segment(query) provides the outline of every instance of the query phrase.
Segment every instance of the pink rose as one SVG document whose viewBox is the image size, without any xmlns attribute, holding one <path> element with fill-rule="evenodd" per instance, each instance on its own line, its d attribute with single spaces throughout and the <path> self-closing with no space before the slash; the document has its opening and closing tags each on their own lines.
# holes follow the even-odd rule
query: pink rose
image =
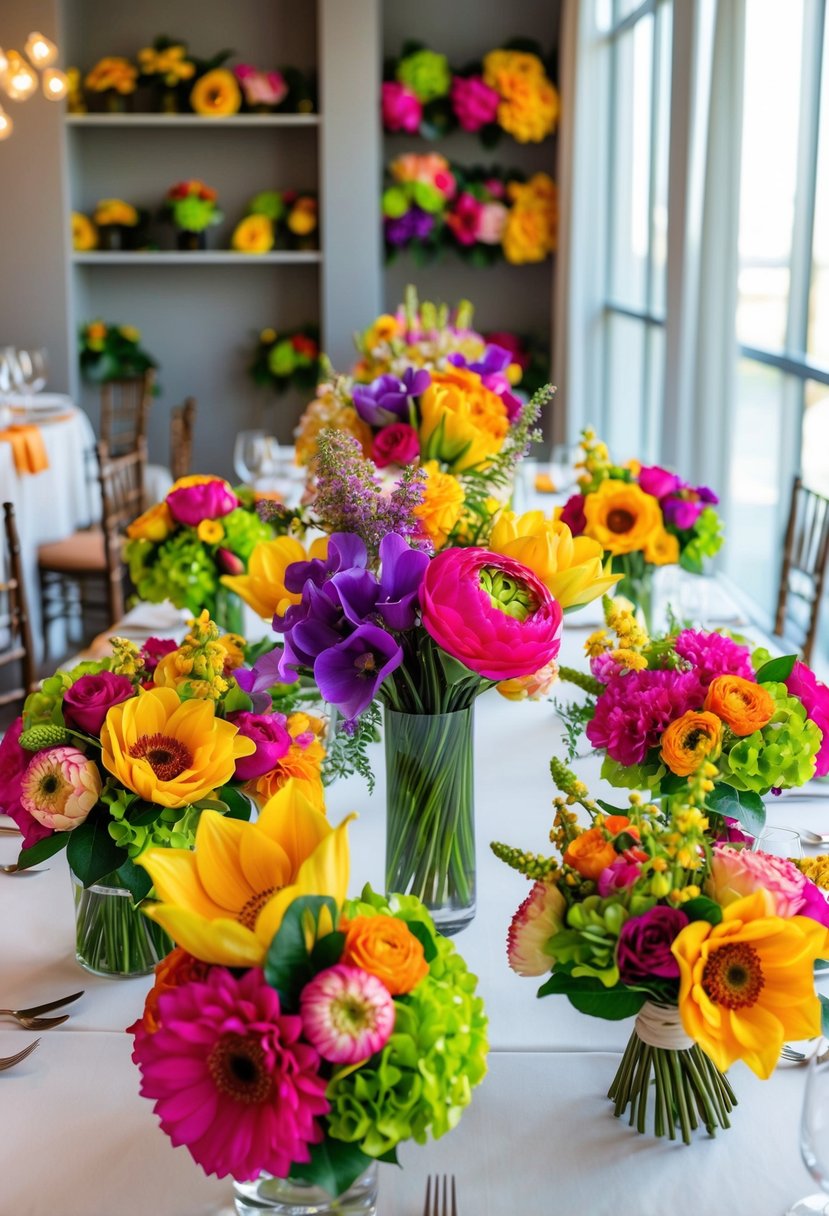
<svg viewBox="0 0 829 1216">
<path fill-rule="evenodd" d="M 678 476 L 659 466 L 642 466 L 639 472 L 638 481 L 640 488 L 646 493 L 658 499 L 674 494 L 684 485 Z"/>
<path fill-rule="evenodd" d="M 455 178 L 453 174 L 446 170 L 440 169 L 435 172 L 432 184 L 446 199 L 452 198 L 455 194 L 457 188 Z"/>
<path fill-rule="evenodd" d="M 276 106 L 284 99 L 288 92 L 288 86 L 282 74 L 276 71 L 261 71 L 248 64 L 236 66 L 233 71 L 242 88 L 246 102 L 250 105 L 267 105 Z"/>
<path fill-rule="evenodd" d="M 166 502 L 172 516 L 180 524 L 196 528 L 204 519 L 218 519 L 228 514 L 240 505 L 229 484 L 221 478 L 214 478 L 201 483 L 172 489 L 167 495 Z"/>
<path fill-rule="evenodd" d="M 392 464 L 404 466 L 410 464 L 418 458 L 420 451 L 418 435 L 411 425 L 404 423 L 395 423 L 384 427 L 374 437 L 372 448 L 372 459 L 379 469 Z"/>
<path fill-rule="evenodd" d="M 23 834 L 23 848 L 29 848 L 40 840 L 51 835 L 51 831 L 35 820 L 21 805 L 22 778 L 34 753 L 22 748 L 18 742 L 23 729 L 23 720 L 19 717 L 7 731 L 0 742 L 0 810 L 11 817 Z"/>
<path fill-rule="evenodd" d="M 131 682 L 126 676 L 105 671 L 94 674 L 87 674 L 78 679 L 64 694 L 62 705 L 64 719 L 67 725 L 92 736 L 97 736 L 111 706 L 118 704 L 133 696 L 135 691 Z"/>
<path fill-rule="evenodd" d="M 478 224 L 477 239 L 485 244 L 494 245 L 500 245 L 508 213 L 506 206 L 498 201 L 482 204 Z"/>
<path fill-rule="evenodd" d="M 236 760 L 235 777 L 241 781 L 254 780 L 273 769 L 277 763 L 290 749 L 292 738 L 286 726 L 286 717 L 282 714 L 259 714 L 248 712 L 240 712 L 229 716 L 229 721 L 238 728 L 240 734 L 253 740 L 256 745 L 256 751 L 251 755 Z"/>
<path fill-rule="evenodd" d="M 422 105 L 415 93 L 405 86 L 395 81 L 383 83 L 381 91 L 381 107 L 383 127 L 390 132 L 404 131 L 408 133 L 417 133 L 422 117 Z"/>
<path fill-rule="evenodd" d="M 798 660 L 785 683 L 789 693 L 801 700 L 809 717 L 822 732 L 822 742 L 816 758 L 815 776 L 823 777 L 829 773 L 829 688 L 818 679 L 808 666 Z"/>
<path fill-rule="evenodd" d="M 450 98 L 453 110 L 461 127 L 467 132 L 477 132 L 482 126 L 495 122 L 500 98 L 498 92 L 489 86 L 478 76 L 463 77 L 454 76 L 450 91 Z"/>
</svg>

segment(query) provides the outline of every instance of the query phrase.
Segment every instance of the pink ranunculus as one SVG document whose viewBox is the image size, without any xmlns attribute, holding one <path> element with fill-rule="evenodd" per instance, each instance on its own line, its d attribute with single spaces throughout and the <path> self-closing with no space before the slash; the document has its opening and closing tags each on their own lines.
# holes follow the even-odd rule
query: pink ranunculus
<svg viewBox="0 0 829 1216">
<path fill-rule="evenodd" d="M 403 466 L 413 463 L 419 457 L 420 449 L 418 434 L 411 425 L 404 423 L 396 423 L 383 427 L 374 437 L 372 448 L 372 459 L 379 469 L 392 464 Z"/>
<path fill-rule="evenodd" d="M 659 466 L 642 466 L 639 471 L 638 482 L 643 491 L 658 499 L 676 493 L 684 484 L 678 476 Z"/>
<path fill-rule="evenodd" d="M 229 716 L 229 721 L 238 728 L 240 734 L 253 740 L 256 745 L 256 750 L 252 755 L 239 758 L 236 762 L 235 777 L 241 781 L 253 780 L 272 770 L 280 759 L 289 751 L 292 739 L 286 725 L 286 719 L 284 714 L 240 712 Z"/>
<path fill-rule="evenodd" d="M 620 854 L 599 876 L 598 883 L 598 891 L 601 898 L 606 898 L 633 885 L 639 877 L 641 872 L 641 864 Z"/>
<path fill-rule="evenodd" d="M 464 192 L 459 196 L 452 209 L 446 216 L 446 222 L 458 243 L 465 246 L 473 245 L 478 238 L 478 232 L 483 205 L 471 194 Z"/>
<path fill-rule="evenodd" d="M 320 972 L 305 986 L 300 996 L 300 1009 L 304 1036 L 324 1059 L 336 1064 L 349 1065 L 359 1064 L 383 1049 L 394 1028 L 395 1018 L 395 1004 L 388 990 L 378 977 L 358 967 L 345 964 L 337 964 Z"/>
<path fill-rule="evenodd" d="M 584 508 L 584 497 L 580 494 L 575 494 L 568 499 L 561 511 L 560 520 L 568 526 L 574 537 L 582 534 L 586 526 L 586 518 Z"/>
<path fill-rule="evenodd" d="M 36 820 L 21 804 L 22 778 L 34 754 L 20 747 L 19 740 L 23 727 L 23 720 L 20 716 L 5 733 L 0 743 L 0 810 L 14 820 L 23 835 L 23 847 L 29 848 L 40 840 L 52 834 L 51 830 Z"/>
<path fill-rule="evenodd" d="M 130 680 L 125 676 L 104 670 L 96 674 L 88 674 L 81 677 L 65 692 L 62 705 L 64 718 L 67 725 L 92 736 L 97 736 L 111 706 L 121 703 L 134 695 L 135 691 Z"/>
<path fill-rule="evenodd" d="M 415 93 L 404 85 L 393 80 L 382 83 L 381 94 L 381 104 L 382 120 L 384 129 L 391 132 L 403 131 L 409 133 L 416 133 L 422 119 L 422 105 Z"/>
<path fill-rule="evenodd" d="M 76 747 L 63 746 L 44 750 L 35 754 L 23 775 L 21 787 L 21 807 L 45 827 L 53 831 L 70 831 L 82 824 L 98 801 L 102 787 L 101 773 L 95 763 Z"/>
<path fill-rule="evenodd" d="M 506 196 L 506 182 L 494 177 L 484 181 L 485 188 L 490 197 L 496 199 L 504 199 Z"/>
<path fill-rule="evenodd" d="M 531 675 L 558 656 L 563 620 L 561 607 L 538 577 L 528 568 L 510 558 L 475 547 L 443 550 L 430 561 L 419 590 L 423 627 L 445 652 L 484 678 L 495 681 Z"/>
<path fill-rule="evenodd" d="M 718 845 L 713 848 L 710 873 L 703 892 L 724 907 L 760 889 L 765 890 L 771 898 L 775 915 L 785 918 L 797 915 L 806 915 L 829 927 L 829 905 L 818 889 L 791 861 L 758 851 L 731 848 L 727 845 Z"/>
<path fill-rule="evenodd" d="M 450 90 L 450 98 L 453 110 L 462 129 L 469 132 L 476 132 L 483 126 L 495 122 L 500 101 L 499 93 L 486 84 L 480 76 L 464 77 L 455 75 Z"/>
<path fill-rule="evenodd" d="M 178 523 L 186 526 L 195 527 L 204 520 L 218 519 L 228 514 L 241 504 L 227 482 L 220 478 L 214 478 L 209 481 L 172 489 L 167 495 L 166 502 L 173 517 Z"/>
<path fill-rule="evenodd" d="M 797 660 L 790 675 L 785 682 L 788 692 L 799 699 L 804 705 L 807 715 L 818 727 L 822 733 L 822 743 L 816 758 L 815 776 L 823 777 L 829 773 L 829 687 L 818 679 L 808 666 Z"/>
<path fill-rule="evenodd" d="M 497 245 L 501 243 L 507 217 L 508 211 L 505 205 L 499 202 L 490 202 L 482 205 L 479 215 L 477 235 L 477 239 L 484 244 Z"/>
</svg>

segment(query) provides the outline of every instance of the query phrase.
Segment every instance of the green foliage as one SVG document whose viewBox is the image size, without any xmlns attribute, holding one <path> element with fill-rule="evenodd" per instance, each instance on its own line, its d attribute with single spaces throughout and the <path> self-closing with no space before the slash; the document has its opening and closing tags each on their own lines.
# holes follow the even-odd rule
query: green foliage
<svg viewBox="0 0 829 1216">
<path fill-rule="evenodd" d="M 118 845 L 110 834 L 106 815 L 92 813 L 87 820 L 68 834 L 67 857 L 70 868 L 86 889 L 113 873 L 127 860 L 126 849 Z"/>
<path fill-rule="evenodd" d="M 310 1162 L 291 1166 L 291 1176 L 301 1179 L 320 1187 L 333 1196 L 340 1195 L 347 1191 L 368 1167 L 372 1159 L 354 1144 L 347 1144 L 327 1136 L 321 1143 L 310 1146 Z"/>
<path fill-rule="evenodd" d="M 323 909 L 327 909 L 332 925 L 337 923 L 337 906 L 332 896 L 300 896 L 290 904 L 285 913 L 281 924 L 269 947 L 264 969 L 267 982 L 278 991 L 283 1011 L 294 1012 L 298 1007 L 300 993 L 316 972 L 308 945 L 325 936 L 320 934 L 320 921 Z"/>
<path fill-rule="evenodd" d="M 762 832 L 766 820 L 765 806 L 759 794 L 750 790 L 736 789 L 727 783 L 717 783 L 706 799 L 706 809 L 728 818 L 737 820 L 747 832 L 756 837 Z"/>
<path fill-rule="evenodd" d="M 798 657 L 793 654 L 772 659 L 764 663 L 756 672 L 757 683 L 778 682 L 785 682 L 791 674 Z"/>
<path fill-rule="evenodd" d="M 562 703 L 554 698 L 553 705 L 563 728 L 566 747 L 566 762 L 572 762 L 576 757 L 583 739 L 586 726 L 592 719 L 595 709 L 595 704 L 590 702 L 574 703 Z"/>
<path fill-rule="evenodd" d="M 704 896 L 699 896 L 685 902 L 682 906 L 682 910 L 691 921 L 703 920 L 713 925 L 719 924 L 723 918 L 722 907 L 714 901 Z"/>
<path fill-rule="evenodd" d="M 597 978 L 585 976 L 578 977 L 565 970 L 556 970 L 538 990 L 538 997 L 559 994 L 566 995 L 573 1006 L 581 1013 L 609 1020 L 621 1020 L 636 1015 L 649 997 L 647 992 L 623 986 L 606 986 Z"/>
<path fill-rule="evenodd" d="M 66 846 L 70 835 L 69 831 L 55 833 L 40 840 L 30 847 L 21 850 L 17 862 L 18 868 L 22 870 L 27 869 L 53 856 Z"/>
<path fill-rule="evenodd" d="M 814 775 L 815 759 L 823 737 L 820 729 L 807 717 L 805 707 L 798 699 L 789 695 L 784 683 L 765 682 L 764 687 L 775 700 L 775 711 L 769 723 L 760 730 L 737 740 L 721 757 L 720 768 L 726 781 L 736 789 L 766 793 L 772 787 L 796 787 L 804 784 Z"/>
<path fill-rule="evenodd" d="M 323 766 L 323 782 L 329 784 L 339 777 L 345 777 L 357 772 L 366 782 L 370 793 L 374 792 L 375 780 L 368 751 L 369 744 L 379 741 L 380 736 L 381 708 L 379 702 L 372 702 L 356 722 L 352 732 L 346 731 L 341 725 L 326 741 L 326 754 Z"/>
</svg>

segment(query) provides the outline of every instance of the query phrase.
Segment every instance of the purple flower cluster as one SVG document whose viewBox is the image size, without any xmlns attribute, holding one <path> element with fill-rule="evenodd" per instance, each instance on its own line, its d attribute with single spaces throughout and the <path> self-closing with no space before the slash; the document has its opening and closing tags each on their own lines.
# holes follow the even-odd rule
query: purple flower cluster
<svg viewBox="0 0 829 1216">
<path fill-rule="evenodd" d="M 605 750 L 610 758 L 626 766 L 644 763 L 650 750 L 658 745 L 667 726 L 688 710 L 701 708 L 705 695 L 704 688 L 696 671 L 643 670 L 630 671 L 611 677 L 597 701 L 594 716 L 586 728 L 586 736 L 595 748 Z"/>
<path fill-rule="evenodd" d="M 383 374 L 369 384 L 355 385 L 352 395 L 353 404 L 361 418 L 373 427 L 383 427 L 389 424 L 410 421 L 410 407 L 414 408 L 414 400 L 425 392 L 431 383 L 430 373 L 425 369 L 406 368 L 402 379 L 392 374 Z"/>
<path fill-rule="evenodd" d="M 705 486 L 692 487 L 678 476 L 659 466 L 643 466 L 639 471 L 638 482 L 641 489 L 659 500 L 665 524 L 673 527 L 679 531 L 691 530 L 706 506 L 718 503 L 718 496 L 709 488 Z"/>
<path fill-rule="evenodd" d="M 678 634 L 674 647 L 677 654 L 692 665 L 700 681 L 705 688 L 719 675 L 729 674 L 738 676 L 754 682 L 755 676 L 748 648 L 737 643 L 725 635 L 687 628 Z"/>
<path fill-rule="evenodd" d="M 457 352 L 448 355 L 448 362 L 456 366 L 466 368 L 480 375 L 484 386 L 501 397 L 506 409 L 509 422 L 514 423 L 521 414 L 523 403 L 512 391 L 506 372 L 513 360 L 511 352 L 505 348 L 494 343 L 486 344 L 482 357 L 475 361 L 468 361 L 462 353 Z"/>
<path fill-rule="evenodd" d="M 385 217 L 384 222 L 384 232 L 387 243 L 393 246 L 404 246 L 415 240 L 425 240 L 433 230 L 435 223 L 435 216 L 416 205 L 412 205 L 401 217 Z"/>
</svg>

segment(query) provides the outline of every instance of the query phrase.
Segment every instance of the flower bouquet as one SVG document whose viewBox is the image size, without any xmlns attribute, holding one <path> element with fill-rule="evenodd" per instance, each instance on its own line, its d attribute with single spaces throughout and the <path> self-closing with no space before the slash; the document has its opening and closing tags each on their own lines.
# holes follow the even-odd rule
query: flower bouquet
<svg viewBox="0 0 829 1216">
<path fill-rule="evenodd" d="M 239 1199 L 277 1213 L 376 1211 L 376 1160 L 395 1161 L 399 1143 L 441 1136 L 455 1126 L 486 1070 L 486 1020 L 474 978 L 450 942 L 438 934 L 424 906 L 412 896 L 379 896 L 366 887 L 359 898 L 347 900 L 349 860 L 346 819 L 336 828 L 289 783 L 268 803 L 256 823 L 239 823 L 205 811 L 197 829 L 194 851 L 148 850 L 142 858 L 160 902 L 144 906 L 148 916 L 173 935 L 179 947 L 159 966 L 141 1018 L 131 1029 L 143 1096 L 152 1100 L 163 1131 L 208 1173 L 235 1179 Z"/>
<path fill-rule="evenodd" d="M 555 759 L 550 766 L 560 792 L 551 837 L 559 856 L 541 858 L 501 844 L 492 845 L 497 856 L 535 881 L 532 890 L 513 918 L 508 937 L 509 965 L 522 976 L 551 974 L 537 995 L 564 994 L 579 1012 L 612 1020 L 636 1016 L 635 1028 L 609 1091 L 617 1117 L 629 1110 L 629 1123 L 645 1133 L 652 1092 L 654 1134 L 690 1143 L 692 1131 L 702 1124 L 710 1134 L 729 1125 L 729 1114 L 737 1099 L 724 1072 L 740 1058 L 763 1080 L 772 1073 L 785 1040 L 819 1036 L 823 1000 L 814 991 L 813 967 L 829 946 L 829 906 L 819 888 L 789 861 L 711 841 L 706 812 L 717 774 L 714 764 L 705 759 L 661 808 L 633 793 L 624 811 L 589 799 L 585 785 Z M 573 806 L 588 814 L 590 827 L 579 825 Z"/>
<path fill-rule="evenodd" d="M 316 386 L 323 368 L 323 360 L 319 345 L 319 331 L 315 325 L 305 325 L 298 328 L 278 331 L 270 326 L 260 332 L 254 357 L 249 369 L 254 382 L 260 385 L 272 387 L 276 393 L 281 393 L 290 387 L 308 389 Z"/>
<path fill-rule="evenodd" d="M 143 974 L 171 948 L 162 928 L 138 915 L 133 905 L 150 893 L 150 879 L 137 864 L 149 847 L 186 851 L 192 846 L 196 825 L 205 807 L 232 817 L 248 818 L 252 801 L 265 802 L 290 778 L 316 806 L 323 802 L 319 771 L 323 752 L 308 717 L 274 712 L 272 699 L 253 690 L 253 675 L 245 666 L 245 639 L 220 633 L 203 612 L 182 644 L 152 638 L 140 649 L 124 638 L 112 638 L 113 656 L 55 673 L 27 698 L 22 715 L 0 742 L 0 804 L 24 834 L 18 869 L 32 867 L 65 847 L 75 886 L 78 961 L 98 974 Z"/>
<path fill-rule="evenodd" d="M 86 378 L 96 383 L 143 376 L 146 371 L 157 366 L 156 361 L 140 346 L 141 332 L 134 326 L 108 324 L 99 319 L 84 324 L 79 331 L 79 350 L 81 371 Z"/>
<path fill-rule="evenodd" d="M 612 559 L 613 569 L 623 576 L 618 591 L 640 608 L 650 625 L 653 570 L 659 566 L 679 564 L 692 573 L 702 573 L 704 559 L 717 553 L 723 542 L 720 520 L 713 508 L 719 498 L 706 486 L 693 487 L 674 474 L 658 466 L 643 466 L 634 460 L 623 466 L 614 465 L 605 446 L 588 427 L 582 434 L 583 458 L 579 492 L 571 497 L 562 509 L 561 518 L 568 523 L 574 535 L 586 535 L 598 540 Z"/>
<path fill-rule="evenodd" d="M 113 252 L 136 247 L 139 242 L 137 235 L 142 223 L 142 214 L 133 204 L 120 199 L 111 198 L 99 200 L 94 210 L 92 219 L 97 229 L 97 244 L 102 249 Z"/>
<path fill-rule="evenodd" d="M 318 248 L 318 201 L 315 195 L 291 190 L 281 191 L 270 190 L 258 192 L 249 202 L 246 214 L 236 227 L 231 237 L 231 245 L 236 251 L 252 254 L 263 254 L 274 248 L 308 250 Z"/>
<path fill-rule="evenodd" d="M 179 248 L 183 250 L 201 250 L 206 248 L 206 228 L 220 224 L 224 217 L 217 205 L 217 192 L 197 179 L 191 179 L 172 186 L 165 197 L 164 209 L 167 216 L 177 230 Z"/>
<path fill-rule="evenodd" d="M 162 502 L 153 505 L 127 528 L 128 539 L 124 553 L 132 581 L 142 599 L 154 603 L 170 600 L 176 606 L 198 614 L 204 607 L 221 626 L 240 633 L 242 605 L 221 584 L 221 574 L 242 574 L 256 544 L 273 536 L 273 529 L 262 521 L 255 509 L 256 499 L 253 491 L 241 486 L 235 490 L 223 479 L 207 475 L 189 475 L 177 480 Z"/>
<path fill-rule="evenodd" d="M 105 109 L 110 112 L 123 112 L 127 106 L 127 102 L 136 91 L 139 72 L 135 64 L 129 59 L 118 56 L 108 56 L 99 60 L 86 74 L 84 80 L 84 89 L 87 94 L 103 99 Z"/>
<path fill-rule="evenodd" d="M 141 84 L 149 85 L 155 95 L 158 110 L 167 113 L 177 113 L 185 108 L 186 91 L 197 72 L 197 64 L 189 53 L 187 42 L 159 35 L 152 45 L 141 49 L 137 55 Z"/>
<path fill-rule="evenodd" d="M 354 380 L 367 383 L 386 373 L 401 375 L 409 367 L 443 370 L 450 356 L 461 355 L 469 363 L 481 360 L 488 344 L 498 344 L 496 338 L 489 342 L 472 327 L 474 308 L 468 300 L 462 300 L 453 310 L 447 305 L 418 300 L 415 286 L 407 285 L 404 302 L 399 305 L 394 314 L 382 314 L 369 327 L 354 338 L 359 358 L 350 372 Z M 515 360 L 507 365 L 510 383 L 515 384 L 521 379 L 521 368 Z M 512 355 L 512 348 L 504 347 Z"/>
</svg>

